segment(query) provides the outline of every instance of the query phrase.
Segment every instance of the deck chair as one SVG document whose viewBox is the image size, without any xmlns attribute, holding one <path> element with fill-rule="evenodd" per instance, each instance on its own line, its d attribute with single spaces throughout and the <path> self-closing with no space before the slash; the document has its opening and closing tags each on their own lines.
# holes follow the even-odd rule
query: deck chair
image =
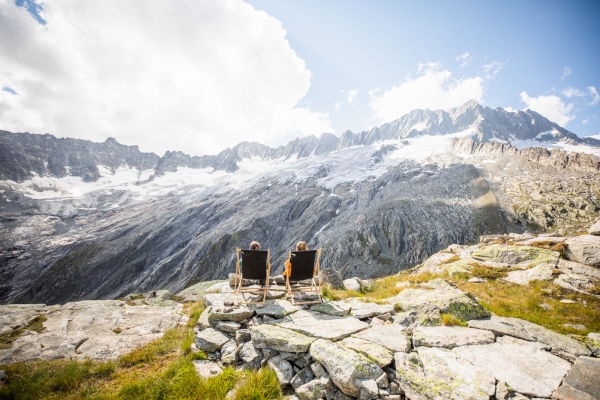
<svg viewBox="0 0 600 400">
<path fill-rule="evenodd" d="M 236 247 L 236 255 L 237 259 L 236 266 L 236 276 L 234 282 L 234 294 L 236 301 L 238 293 L 246 293 L 258 295 L 263 295 L 262 301 L 241 301 L 240 304 L 265 304 L 269 287 L 270 273 L 270 250 L 265 251 L 259 250 L 243 250 Z M 265 283 L 259 288 L 242 288 L 242 283 L 244 279 L 251 280 L 264 280 Z"/>
<path fill-rule="evenodd" d="M 286 298 L 289 297 L 292 304 L 313 304 L 322 302 L 321 293 L 321 276 L 320 265 L 321 249 L 317 250 L 297 251 L 290 251 L 289 256 L 289 260 L 292 267 L 290 276 L 286 276 Z M 302 294 L 305 293 L 316 293 L 318 300 L 299 302 L 294 301 L 294 294 Z M 298 281 L 311 280 L 311 286 L 300 286 L 302 285 L 292 286 L 292 282 L 300 282 Z"/>
</svg>

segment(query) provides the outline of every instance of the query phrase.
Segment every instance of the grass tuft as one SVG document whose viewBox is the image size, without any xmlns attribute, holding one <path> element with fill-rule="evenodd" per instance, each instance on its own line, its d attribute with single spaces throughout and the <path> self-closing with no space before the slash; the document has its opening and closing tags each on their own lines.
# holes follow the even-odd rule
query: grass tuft
<svg viewBox="0 0 600 400">
<path fill-rule="evenodd" d="M 34 331 L 40 333 L 45 329 L 42 322 L 48 321 L 46 317 L 42 315 L 38 315 L 28 322 L 26 326 L 14 329 L 4 333 L 5 334 L 0 335 L 0 350 L 4 349 L 8 349 L 12 347 L 12 343 L 16 340 L 27 330 Z"/>
<path fill-rule="evenodd" d="M 446 313 L 442 314 L 441 315 L 441 325 L 444 326 L 460 326 L 465 327 L 467 326 L 467 322 L 459 318 L 452 314 Z"/>
<path fill-rule="evenodd" d="M 256 400 L 269 399 L 276 400 L 283 399 L 282 390 L 276 375 L 272 369 L 268 368 L 263 368 L 256 372 L 246 372 L 235 391 L 235 400 Z"/>
</svg>

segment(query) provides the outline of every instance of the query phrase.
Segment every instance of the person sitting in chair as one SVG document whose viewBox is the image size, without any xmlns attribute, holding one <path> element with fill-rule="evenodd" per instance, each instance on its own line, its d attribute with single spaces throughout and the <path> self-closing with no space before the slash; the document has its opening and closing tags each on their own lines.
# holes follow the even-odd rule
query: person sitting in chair
<svg viewBox="0 0 600 400">
<path fill-rule="evenodd" d="M 284 267 L 284 271 L 282 275 L 285 276 L 290 276 L 291 272 L 291 264 L 290 260 L 286 260 Z M 305 251 L 309 250 L 306 243 L 307 242 L 301 241 L 297 243 L 295 252 L 296 251 Z"/>
<path fill-rule="evenodd" d="M 252 250 L 260 250 L 260 243 L 256 241 L 252 241 L 250 244 L 249 249 Z M 242 262 L 241 258 L 239 262 L 240 266 L 240 270 L 242 267 Z"/>
</svg>

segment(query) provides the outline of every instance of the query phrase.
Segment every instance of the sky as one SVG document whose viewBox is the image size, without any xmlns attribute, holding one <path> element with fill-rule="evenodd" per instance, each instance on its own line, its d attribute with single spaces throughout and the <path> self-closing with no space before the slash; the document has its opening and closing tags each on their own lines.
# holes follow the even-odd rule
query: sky
<svg viewBox="0 0 600 400">
<path fill-rule="evenodd" d="M 449 1 L 259 0 L 102 0 L 16 0 L 0 0 L 0 129 L 18 132 L 44 133 L 103 142 L 108 137 L 161 155 L 168 150 L 178 150 L 192 155 L 215 154 L 242 141 L 256 141 L 276 147 L 295 138 L 329 132 L 339 135 L 348 129 L 356 132 L 389 122 L 417 108 L 450 109 L 473 99 L 488 107 L 515 110 L 530 108 L 580 136 L 600 135 L 600 1 Z"/>
</svg>

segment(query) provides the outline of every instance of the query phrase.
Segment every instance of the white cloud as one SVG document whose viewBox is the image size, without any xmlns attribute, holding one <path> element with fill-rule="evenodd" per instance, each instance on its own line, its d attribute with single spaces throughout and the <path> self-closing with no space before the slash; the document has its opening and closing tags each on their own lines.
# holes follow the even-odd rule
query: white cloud
<svg viewBox="0 0 600 400">
<path fill-rule="evenodd" d="M 48 25 L 42 26 L 12 0 L 0 0 L 0 86 L 13 89 L 18 96 L 0 90 L 0 128 L 13 131 L 50 132 L 60 137 L 65 136 L 101 141 L 110 135 L 127 144 L 137 144 L 146 151 L 182 150 L 191 154 L 213 153 L 246 139 L 272 144 L 279 143 L 289 137 L 332 131 L 328 115 L 296 106 L 309 90 L 311 74 L 303 60 L 296 55 L 285 38 L 286 33 L 279 21 L 239 0 L 212 1 L 174 0 L 147 1 L 142 4 L 115 0 L 45 1 L 43 16 Z"/>
<path fill-rule="evenodd" d="M 393 87 L 378 95 L 378 90 L 369 91 L 370 99 L 369 105 L 374 112 L 375 118 L 382 122 L 389 122 L 415 109 L 423 108 L 438 109 L 448 109 L 459 106 L 472 99 L 481 102 L 483 97 L 483 77 L 478 77 L 457 79 L 451 78 L 451 72 L 443 69 L 441 63 L 430 63 L 426 64 L 419 64 L 419 76 L 414 79 L 408 78 L 402 83 Z"/>
<path fill-rule="evenodd" d="M 585 125 L 589 122 L 589 117 L 588 119 L 582 120 L 582 124 Z"/>
<path fill-rule="evenodd" d="M 600 102 L 600 96 L 594 86 L 589 86 L 588 89 L 591 97 L 592 95 L 592 100 L 590 104 L 590 105 L 594 105 Z"/>
<path fill-rule="evenodd" d="M 564 96 L 565 96 L 569 98 L 576 96 L 577 97 L 581 97 L 585 95 L 585 93 L 573 87 L 568 87 L 561 92 Z"/>
<path fill-rule="evenodd" d="M 530 97 L 525 91 L 520 94 L 522 101 L 526 104 L 528 108 L 537 112 L 552 121 L 565 128 L 569 121 L 575 119 L 575 115 L 571 115 L 571 111 L 573 110 L 573 104 L 565 104 L 558 96 L 552 95 L 545 96 L 541 95 L 537 97 Z"/>
<path fill-rule="evenodd" d="M 513 112 L 515 111 L 512 107 L 508 106 L 503 108 L 505 109 L 503 110 L 505 110 L 509 112 Z"/>
<path fill-rule="evenodd" d="M 572 71 L 569 66 L 565 66 L 567 67 L 564 67 L 563 76 L 562 74 L 561 80 L 568 76 L 572 73 Z"/>
<path fill-rule="evenodd" d="M 455 60 L 459 61 L 461 62 L 460 67 L 462 68 L 468 65 L 472 59 L 472 57 L 469 52 L 467 52 L 463 54 L 456 57 Z"/>
<path fill-rule="evenodd" d="M 498 61 L 492 61 L 492 62 L 483 66 L 485 78 L 488 79 L 492 79 L 498 74 L 505 64 Z"/>
<path fill-rule="evenodd" d="M 336 102 L 334 108 L 335 106 L 335 110 L 337 111 L 340 111 L 341 110 L 342 102 Z"/>
<path fill-rule="evenodd" d="M 355 90 L 350 90 L 348 91 L 347 100 L 349 103 L 353 103 L 354 99 L 357 94 L 359 90 L 360 89 L 353 89 Z"/>
</svg>

